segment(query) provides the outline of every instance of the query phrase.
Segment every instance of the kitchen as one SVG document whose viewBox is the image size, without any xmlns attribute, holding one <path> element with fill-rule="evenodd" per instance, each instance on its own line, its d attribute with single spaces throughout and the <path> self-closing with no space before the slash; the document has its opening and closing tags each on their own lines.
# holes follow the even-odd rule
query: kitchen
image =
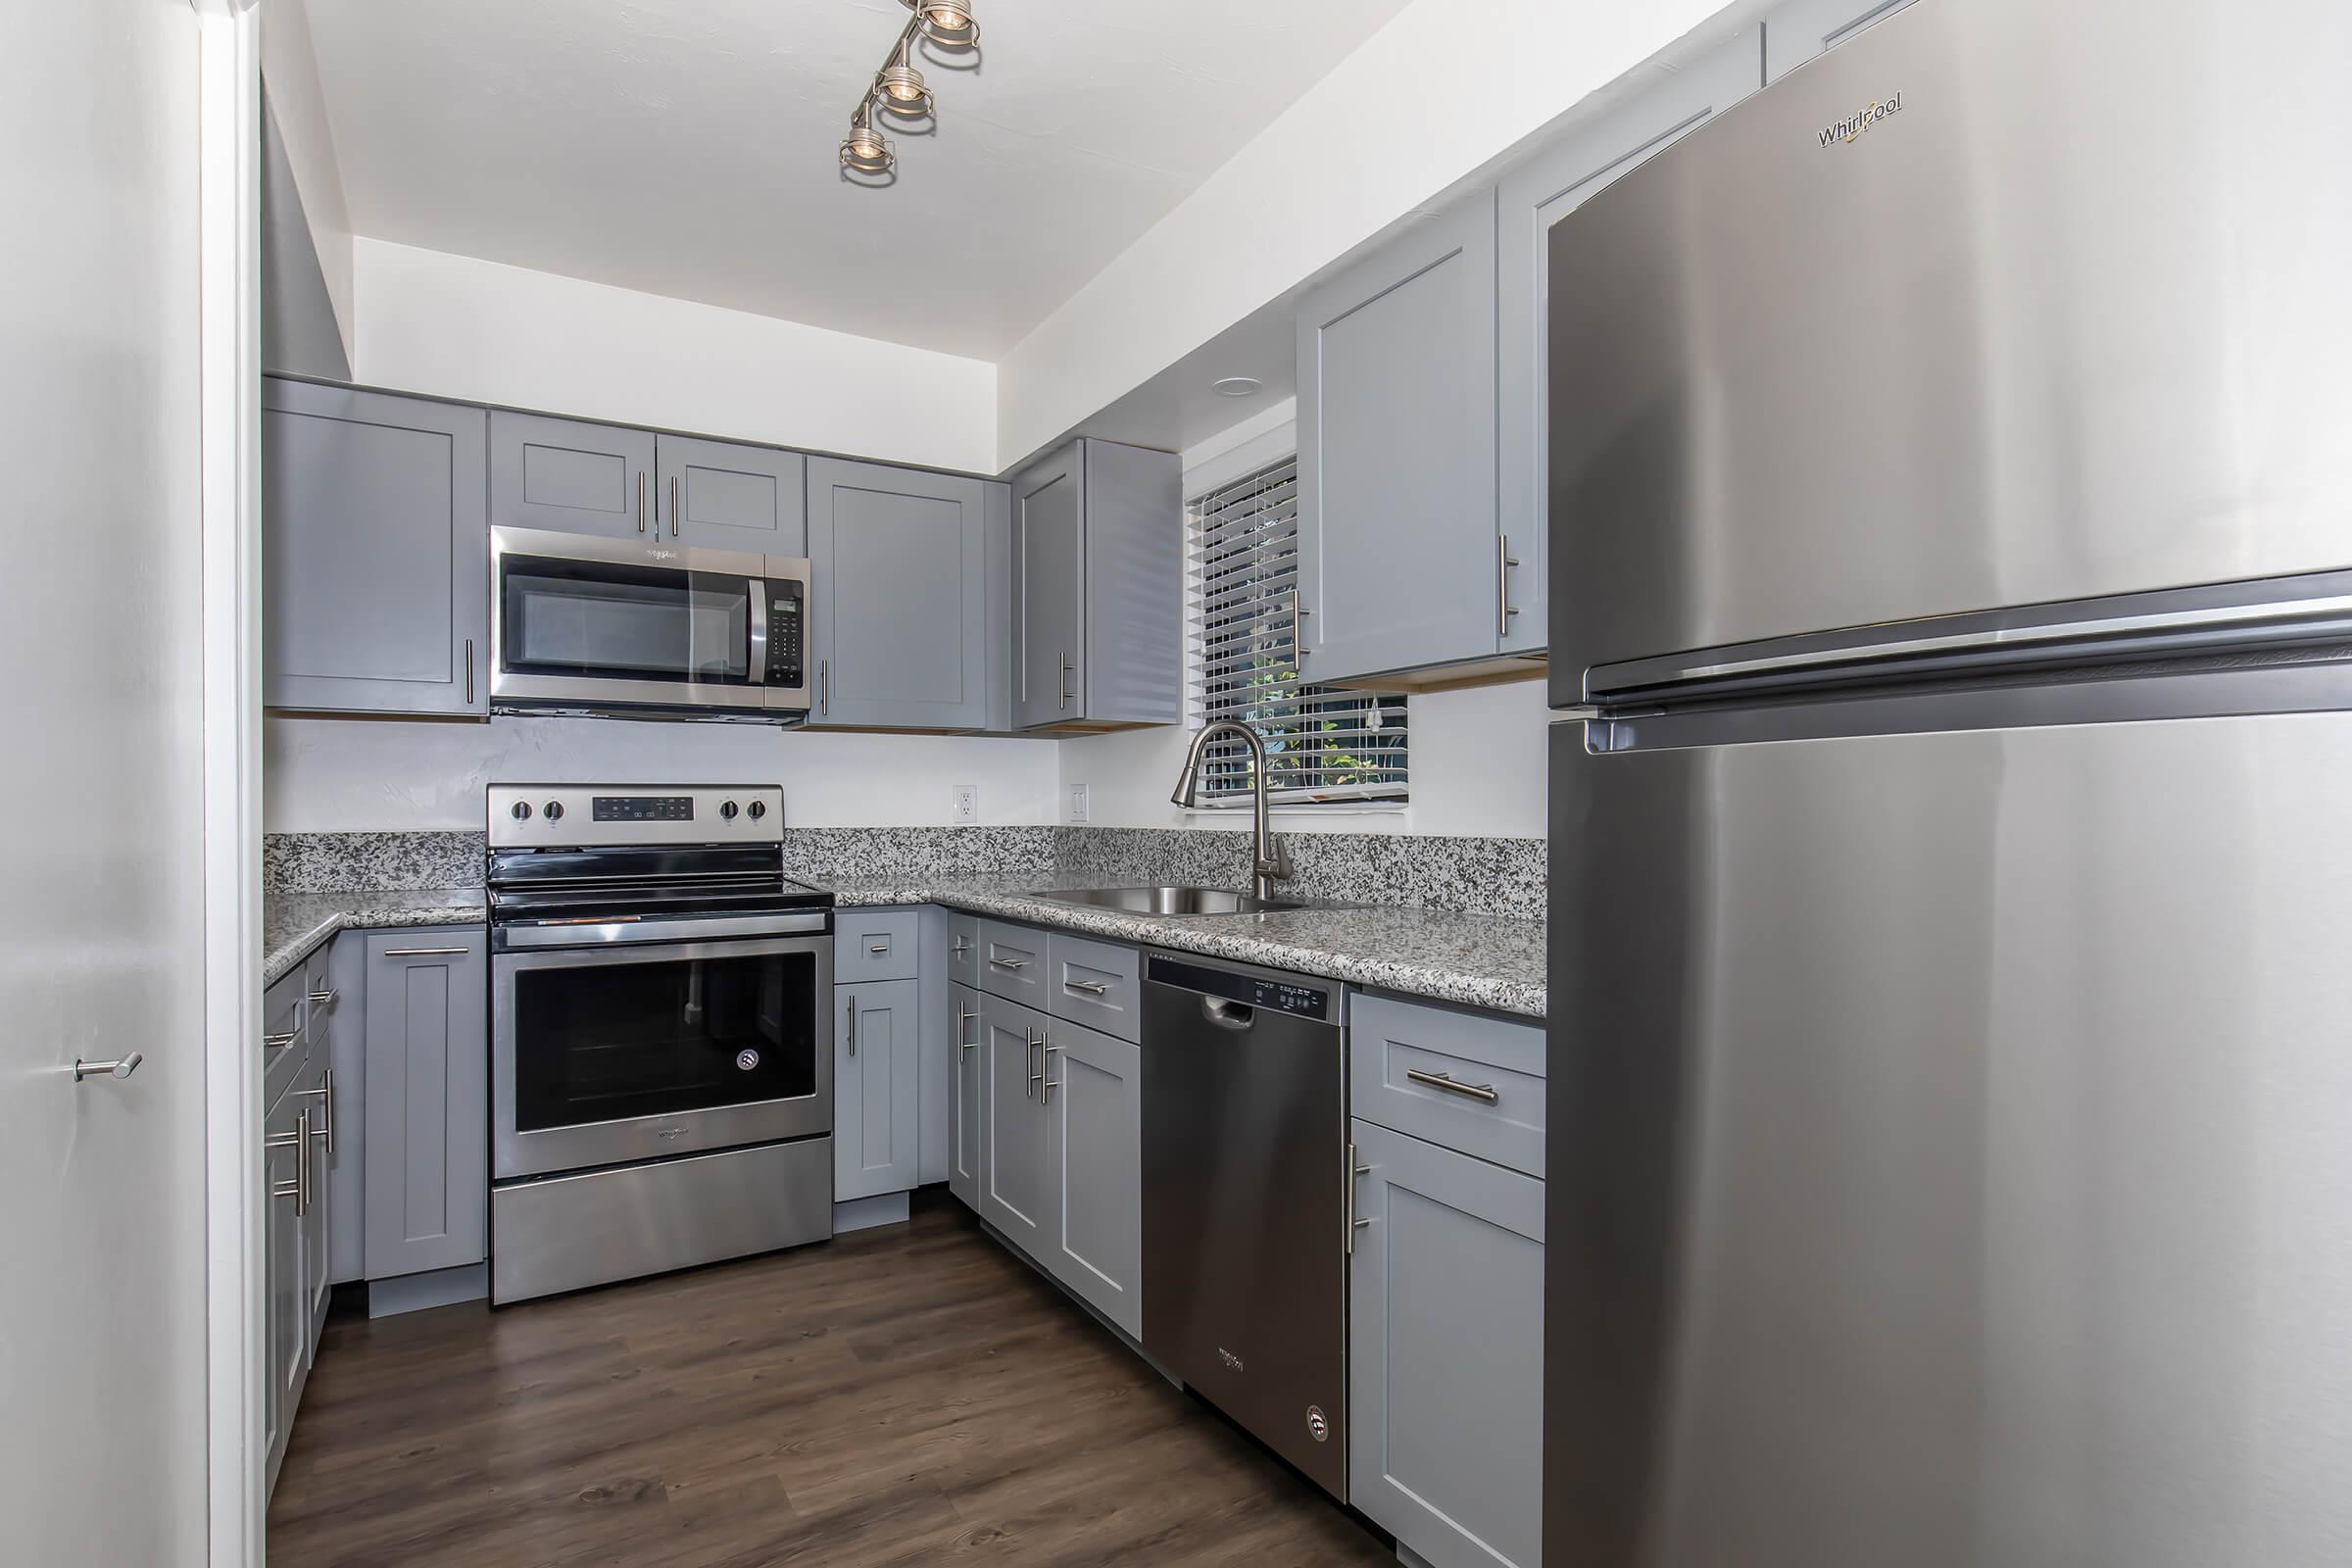
<svg viewBox="0 0 2352 1568">
<path fill-rule="evenodd" d="M 47 17 L 12 59 L 140 46 L 141 110 L 26 139 L 105 191 L 20 289 L 84 310 L 19 422 L 73 457 L 149 638 L 110 640 L 18 700 L 30 747 L 81 759 L 79 791 L 23 770 L 11 882 L 59 890 L 25 910 L 19 1187 L 75 1195 L 24 1226 L 11 1338 L 109 1346 L 92 1358 L 12 1357 L 10 1454 L 30 1561 L 327 1563 L 1100 1561 L 1437 1564 L 2341 1561 L 2350 1334 L 2341 904 L 2352 453 L 2340 375 L 2352 203 L 2302 149 L 2340 144 L 2352 24 L 2316 0 L 1796 0 L 1533 8 L 1425 0 L 1068 12 L 1031 0 L 853 0 L 721 8 L 106 0 L 116 33 Z M 36 561 L 11 584 L 17 637 L 69 638 L 70 579 Z M 93 418 L 99 322 L 144 390 L 110 444 Z M 140 1471 L 132 1506 L 66 1480 Z"/>
</svg>

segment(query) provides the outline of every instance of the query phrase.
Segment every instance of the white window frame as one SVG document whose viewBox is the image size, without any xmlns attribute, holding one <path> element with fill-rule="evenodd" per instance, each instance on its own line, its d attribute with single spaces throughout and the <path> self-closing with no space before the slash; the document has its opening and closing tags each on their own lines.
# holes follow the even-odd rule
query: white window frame
<svg viewBox="0 0 2352 1568">
<path fill-rule="evenodd" d="M 1402 695 L 1298 686 L 1290 585 L 1296 584 L 1297 456 L 1294 451 L 1236 469 L 1226 464 L 1223 482 L 1193 483 L 1186 505 L 1186 676 L 1188 720 L 1193 730 L 1219 717 L 1237 717 L 1259 731 L 1276 773 L 1271 800 L 1289 812 L 1400 811 L 1409 804 L 1409 714 Z M 1253 803 L 1254 784 L 1246 744 L 1230 737 L 1212 742 L 1203 760 L 1197 808 L 1210 812 L 1247 808 Z M 1343 738 L 1344 750 L 1322 749 L 1325 765 L 1308 766 L 1293 741 L 1306 723 Z M 1253 563 L 1232 553 L 1240 534 L 1258 536 Z M 1242 701 L 1244 672 L 1267 694 L 1260 702 Z M 1210 582 L 1211 565 L 1222 566 L 1219 583 Z M 1349 762 L 1378 762 L 1359 771 Z"/>
</svg>

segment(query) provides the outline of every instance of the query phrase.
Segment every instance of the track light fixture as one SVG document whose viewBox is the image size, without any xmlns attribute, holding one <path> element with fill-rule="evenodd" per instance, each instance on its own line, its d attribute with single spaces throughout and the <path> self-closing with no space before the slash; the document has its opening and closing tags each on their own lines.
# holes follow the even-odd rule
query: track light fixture
<svg viewBox="0 0 2352 1568">
<path fill-rule="evenodd" d="M 895 176 L 895 149 L 875 125 L 876 111 L 906 120 L 918 120 L 935 114 L 935 100 L 921 73 L 913 63 L 913 46 L 918 36 L 939 48 L 959 50 L 977 47 L 980 29 L 967 0 L 901 0 L 913 13 L 851 119 L 850 132 L 840 145 L 839 158 L 846 174 L 867 177 L 870 182 L 887 183 Z"/>
</svg>

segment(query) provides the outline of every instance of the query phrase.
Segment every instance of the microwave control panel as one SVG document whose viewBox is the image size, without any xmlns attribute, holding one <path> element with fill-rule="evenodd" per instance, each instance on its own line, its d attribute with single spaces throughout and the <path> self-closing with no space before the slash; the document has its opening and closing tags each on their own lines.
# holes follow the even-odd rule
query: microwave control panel
<svg viewBox="0 0 2352 1568">
<path fill-rule="evenodd" d="M 804 658 L 806 614 L 802 583 L 779 581 L 769 583 L 766 684 L 795 689 L 806 685 Z"/>
</svg>

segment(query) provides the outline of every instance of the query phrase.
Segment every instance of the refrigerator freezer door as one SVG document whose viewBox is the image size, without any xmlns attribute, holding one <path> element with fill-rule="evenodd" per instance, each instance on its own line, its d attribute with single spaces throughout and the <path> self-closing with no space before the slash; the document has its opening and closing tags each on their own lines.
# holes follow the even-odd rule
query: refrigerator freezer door
<svg viewBox="0 0 2352 1568">
<path fill-rule="evenodd" d="M 1553 706 L 1581 702 L 1587 666 L 1844 627 L 2352 566 L 2352 213 L 2342 160 L 2352 132 L 2352 5 L 2324 0 L 1934 0 L 1908 8 L 1690 134 L 1552 228 L 1550 243 L 1550 569 Z"/>
<path fill-rule="evenodd" d="M 2352 713 L 1832 738 L 1593 757 L 1575 722 L 1552 730 L 1545 1559 L 1618 1565 L 2322 1565 L 2352 1552 Z"/>
</svg>

